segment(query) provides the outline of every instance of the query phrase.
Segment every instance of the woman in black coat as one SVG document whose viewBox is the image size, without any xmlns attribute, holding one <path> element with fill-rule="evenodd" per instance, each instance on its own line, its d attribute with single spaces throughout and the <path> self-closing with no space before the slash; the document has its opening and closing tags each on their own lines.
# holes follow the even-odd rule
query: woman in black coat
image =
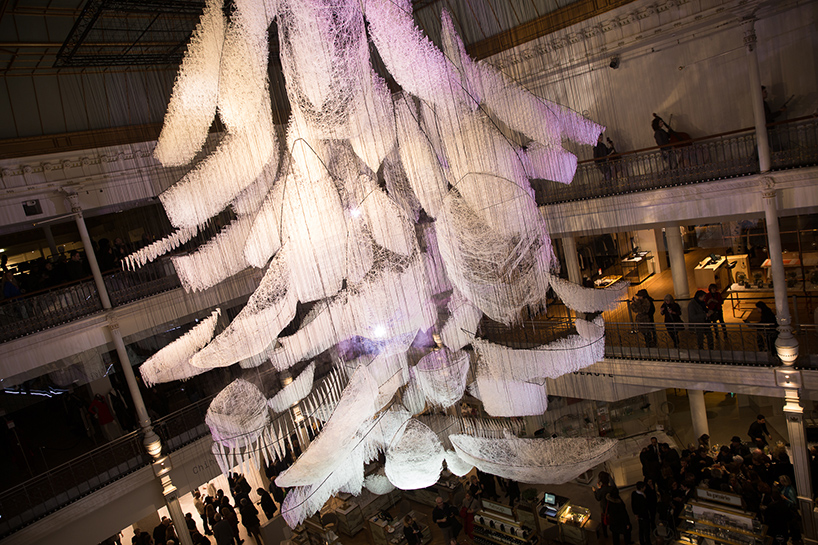
<svg viewBox="0 0 818 545">
<path fill-rule="evenodd" d="M 275 503 L 270 493 L 262 488 L 258 488 L 256 492 L 260 497 L 260 501 L 259 503 L 265 515 L 268 520 L 272 519 L 275 514 L 277 508 Z"/>
<path fill-rule="evenodd" d="M 617 488 L 607 494 L 607 516 L 611 532 L 613 545 L 620 545 L 620 536 L 624 536 L 626 545 L 630 545 L 632 542 L 631 532 L 632 528 L 628 513 L 625 504 L 621 498 Z"/>
<path fill-rule="evenodd" d="M 607 529 L 608 525 L 604 514 L 608 503 L 607 496 L 611 491 L 616 490 L 616 486 L 611 479 L 610 474 L 604 471 L 600 471 L 598 478 L 598 483 L 593 488 L 595 498 L 600 504 L 603 515 L 600 526 L 600 530 L 603 536 L 607 538 Z"/>
</svg>

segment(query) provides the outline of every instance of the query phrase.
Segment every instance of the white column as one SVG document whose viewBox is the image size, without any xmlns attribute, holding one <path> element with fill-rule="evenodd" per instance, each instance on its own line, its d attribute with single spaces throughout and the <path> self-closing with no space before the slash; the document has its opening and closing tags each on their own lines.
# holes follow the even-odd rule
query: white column
<svg viewBox="0 0 818 545">
<path fill-rule="evenodd" d="M 169 456 L 162 456 L 162 442 L 153 429 L 130 362 L 117 320 L 109 313 L 108 320 L 108 325 L 120 363 L 137 413 L 138 421 L 143 433 L 143 443 L 147 451 L 154 459 L 153 468 L 156 476 L 160 481 L 167 506 L 181 545 L 193 545 L 191 536 L 187 528 L 185 517 L 179 504 L 176 489 L 171 480 L 169 472 L 173 468 Z"/>
<path fill-rule="evenodd" d="M 665 234 L 667 242 L 668 255 L 672 277 L 675 296 L 678 300 L 690 297 L 688 280 L 684 254 L 684 246 L 680 230 L 678 225 L 672 225 L 665 228 Z"/>
<path fill-rule="evenodd" d="M 693 431 L 695 437 L 694 442 L 697 443 L 699 437 L 704 434 L 709 434 L 709 428 L 707 420 L 706 407 L 704 399 L 704 392 L 701 390 L 695 390 L 687 389 L 688 394 Z"/>
<path fill-rule="evenodd" d="M 139 425 L 143 432 L 143 443 L 148 453 L 156 459 L 160 456 L 162 447 L 160 439 L 153 430 L 149 416 L 139 389 L 117 320 L 109 314 L 108 319 L 108 325 L 111 335 L 134 405 L 137 415 Z"/>
<path fill-rule="evenodd" d="M 787 290 L 777 210 L 775 180 L 769 176 L 762 179 L 762 192 L 767 232 L 771 274 L 773 281 L 774 293 L 779 335 L 775 343 L 777 353 L 783 364 L 789 366 L 793 365 L 798 356 L 798 343 L 792 333 L 791 322 L 787 297 Z"/>
<path fill-rule="evenodd" d="M 87 228 L 85 224 L 79 200 L 78 195 L 74 194 L 68 194 L 67 197 L 72 207 L 72 211 L 75 215 L 75 219 L 83 245 L 102 304 L 104 310 L 112 308 L 110 301 L 96 258 Z"/>
<path fill-rule="evenodd" d="M 777 369 L 777 381 L 780 385 L 784 385 L 785 397 L 784 413 L 786 422 L 795 477 L 795 485 L 798 491 L 798 497 L 799 507 L 802 514 L 803 530 L 804 537 L 815 542 L 816 533 L 816 525 L 809 457 L 803 418 L 803 408 L 800 403 L 798 387 L 801 383 L 801 377 L 799 372 L 789 368 Z"/>
<path fill-rule="evenodd" d="M 768 172 L 770 168 L 770 153 L 762 93 L 757 51 L 757 41 L 754 26 L 755 19 L 745 22 L 744 42 L 747 49 L 749 84 L 754 117 L 759 161 L 760 172 Z"/>
<path fill-rule="evenodd" d="M 577 252 L 576 239 L 571 236 L 566 236 L 561 239 L 563 244 L 563 251 L 565 255 L 566 265 L 569 281 L 579 284 L 582 284 L 582 277 Z"/>
</svg>

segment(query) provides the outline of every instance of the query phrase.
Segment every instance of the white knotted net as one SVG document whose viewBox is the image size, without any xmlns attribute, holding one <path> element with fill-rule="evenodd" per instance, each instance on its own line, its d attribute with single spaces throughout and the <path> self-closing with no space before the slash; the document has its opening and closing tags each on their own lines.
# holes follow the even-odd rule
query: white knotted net
<svg viewBox="0 0 818 545">
<path fill-rule="evenodd" d="M 592 444 L 581 457 L 579 444 L 519 443 L 501 434 L 515 423 L 490 419 L 475 421 L 413 416 L 430 404 L 449 408 L 462 397 L 469 369 L 468 354 L 456 351 L 473 342 L 481 360 L 472 390 L 490 414 L 505 417 L 541 414 L 548 407 L 544 379 L 580 369 L 602 357 L 603 322 L 577 320 L 578 335 L 535 349 L 517 351 L 473 338 L 483 314 L 507 325 L 519 323 L 524 307 L 542 305 L 550 283 L 569 307 L 586 313 L 609 308 L 622 294 L 621 288 L 588 291 L 550 276 L 559 266 L 528 180 L 534 177 L 569 182 L 576 168 L 576 157 L 562 146 L 563 138 L 592 145 L 602 128 L 568 109 L 536 97 L 488 65 L 470 60 L 445 11 L 443 15 L 443 53 L 414 26 L 409 0 L 236 0 L 226 23 L 218 1 L 209 0 L 178 77 L 156 154 L 167 165 L 183 165 L 201 149 L 216 112 L 226 128 L 216 148 L 160 197 L 176 233 L 128 258 L 129 266 L 140 265 L 191 239 L 201 225 L 230 205 L 239 219 L 197 251 L 174 259 L 186 290 L 204 289 L 250 265 L 268 268 L 259 287 L 232 323 L 203 348 L 206 338 L 187 339 L 146 367 L 156 376 L 177 377 L 239 362 L 245 369 L 267 363 L 281 371 L 340 344 L 358 346 L 365 357 L 338 367 L 355 371 L 346 386 L 337 371 L 315 389 L 313 365 L 269 402 L 251 384 L 237 380 L 215 399 L 206 417 L 216 441 L 213 452 L 222 470 L 294 451 L 292 434 L 303 432 L 294 421 L 269 421 L 269 407 L 281 412 L 294 404 L 303 417 L 302 425 L 322 430 L 295 464 L 278 478 L 278 485 L 292 488 L 281 509 L 288 524 L 299 524 L 339 490 L 359 494 L 364 484 L 364 465 L 386 452 L 385 475 L 373 475 L 365 485 L 383 494 L 393 483 L 402 488 L 424 487 L 436 482 L 445 457 L 453 473 L 466 474 L 472 463 L 485 471 L 525 481 L 538 471 L 561 477 L 605 455 Z M 276 18 L 281 60 L 292 114 L 286 132 L 286 149 L 279 153 L 267 78 L 268 28 Z M 426 356 L 409 372 L 409 357 L 435 324 L 446 348 Z M 371 67 L 368 36 L 402 91 L 394 101 L 383 79 Z M 314 304 L 293 335 L 278 337 L 295 316 L 297 302 Z M 456 431 L 472 435 L 454 453 L 448 436 Z M 499 439 L 506 447 L 484 452 L 480 437 Z M 453 287 L 447 318 L 437 313 Z M 389 409 L 398 391 L 406 412 Z M 567 463 L 543 469 L 545 456 Z M 419 226 L 421 208 L 434 220 Z M 187 365 L 170 365 L 195 350 Z"/>
<path fill-rule="evenodd" d="M 472 344 L 489 376 L 497 380 L 534 381 L 545 378 L 556 378 L 565 374 L 574 372 L 594 364 L 604 358 L 604 337 L 600 336 L 592 340 L 579 335 L 573 335 L 533 349 L 514 349 L 481 339 L 474 339 Z"/>
<path fill-rule="evenodd" d="M 473 305 L 455 289 L 447 306 L 449 313 L 449 317 L 444 326 L 441 332 L 441 338 L 445 346 L 451 350 L 458 350 L 471 343 L 474 338 L 479 323 L 483 315 L 479 308 Z"/>
<path fill-rule="evenodd" d="M 364 480 L 364 485 L 372 494 L 381 495 L 387 494 L 396 488 L 382 472 L 378 472 L 367 476 Z"/>
<path fill-rule="evenodd" d="M 480 399 L 486 412 L 490 415 L 497 417 L 536 416 L 544 413 L 548 405 L 548 399 L 544 382 L 540 384 L 499 378 L 494 377 L 481 366 L 478 369 L 476 381 L 470 385 L 469 390 L 472 396 Z"/>
<path fill-rule="evenodd" d="M 184 335 L 171 343 L 146 360 L 139 369 L 146 386 L 150 386 L 155 384 L 187 379 L 202 373 L 207 370 L 190 365 L 189 361 L 192 356 L 209 342 L 214 333 L 221 310 L 217 308 L 210 316 L 200 322 Z"/>
<path fill-rule="evenodd" d="M 349 286 L 335 297 L 315 307 L 305 319 L 301 328 L 294 335 L 280 339 L 280 345 L 270 357 L 277 368 L 284 369 L 299 361 L 312 357 L 343 340 L 357 336 L 375 340 L 404 339 L 406 335 L 413 335 L 420 329 L 427 329 L 433 325 L 436 319 L 436 309 L 432 303 L 424 273 L 423 264 L 418 253 L 408 257 L 399 256 L 381 249 L 373 268 L 359 284 Z"/>
<path fill-rule="evenodd" d="M 549 275 L 551 286 L 565 305 L 579 312 L 600 312 L 614 308 L 626 294 L 629 284 L 625 282 L 617 282 L 603 289 L 593 288 L 587 288 L 552 275 Z"/>
<path fill-rule="evenodd" d="M 430 353 L 423 357 L 414 369 L 418 382 L 426 400 L 432 404 L 444 408 L 448 408 L 462 398 L 466 385 L 466 381 L 470 362 L 468 353 L 464 351 L 452 352 L 445 348 Z"/>
<path fill-rule="evenodd" d="M 378 385 L 365 366 L 359 366 L 352 375 L 334 412 L 320 434 L 294 464 L 276 479 L 276 485 L 284 487 L 312 485 L 323 482 L 333 472 L 343 474 L 346 470 L 340 463 L 356 446 L 355 439 L 361 425 L 375 414 L 376 409 L 375 402 L 378 395 Z M 345 482 L 349 479 L 341 479 Z"/>
<path fill-rule="evenodd" d="M 175 269 L 184 289 L 189 292 L 194 291 L 202 291 L 230 277 L 247 268 L 248 264 L 244 257 L 243 246 L 253 223 L 252 215 L 238 218 L 225 228 L 212 239 L 196 250 L 185 255 L 171 257 Z"/>
<path fill-rule="evenodd" d="M 267 400 L 258 388 L 251 383 L 242 379 L 237 379 L 229 385 L 213 399 L 208 409 L 205 419 L 214 440 L 223 446 L 233 449 L 247 447 L 258 439 L 269 422 L 269 412 L 267 408 Z"/>
<path fill-rule="evenodd" d="M 247 304 L 229 326 L 201 351 L 191 359 L 191 364 L 197 367 L 207 368 L 224 367 L 259 354 L 275 340 L 279 332 L 291 321 L 295 314 L 297 301 L 294 293 L 289 287 L 289 274 L 285 257 L 287 252 L 286 246 L 276 256 L 270 265 L 259 286 L 250 298 Z"/>
<path fill-rule="evenodd" d="M 305 370 L 300 373 L 298 377 L 284 387 L 274 396 L 268 402 L 268 406 L 276 413 L 284 411 L 306 397 L 311 391 L 313 384 L 315 368 L 315 362 L 309 364 Z"/>
<path fill-rule="evenodd" d="M 506 324 L 517 323 L 520 319 L 520 310 L 527 305 L 535 306 L 544 301 L 548 285 L 548 278 L 543 267 L 553 259 L 550 243 L 547 238 L 525 234 L 513 237 L 504 237 L 488 228 L 462 199 L 451 196 L 446 199 L 437 223 L 438 243 L 448 275 L 459 292 L 487 315 L 496 321 Z"/>
<path fill-rule="evenodd" d="M 385 473 L 391 483 L 400 489 L 407 490 L 426 488 L 436 483 L 440 476 L 444 459 L 444 453 L 443 448 L 437 436 L 433 431 L 416 419 L 411 419 L 406 424 L 402 432 L 390 445 L 386 452 Z"/>
<path fill-rule="evenodd" d="M 615 455 L 617 441 L 609 438 L 572 438 L 524 439 L 508 436 L 504 439 L 491 439 L 479 438 L 466 435 L 454 435 L 450 437 L 458 455 L 466 462 L 470 463 L 482 471 L 523 483 L 540 484 L 562 484 L 574 479 L 584 472 L 609 459 Z"/>
<path fill-rule="evenodd" d="M 225 33 L 225 23 L 221 0 L 208 0 L 199 22 L 194 31 L 179 70 L 154 155 L 165 166 L 178 166 L 188 163 L 203 146 L 207 138 L 209 129 L 216 111 L 221 54 Z"/>
<path fill-rule="evenodd" d="M 198 234 L 199 229 L 198 226 L 191 229 L 182 229 L 175 231 L 170 235 L 154 242 L 127 256 L 123 263 L 123 268 L 127 270 L 134 270 L 177 248 L 181 245 L 189 241 Z"/>
<path fill-rule="evenodd" d="M 604 321 L 601 315 L 590 321 L 580 318 L 575 318 L 575 326 L 579 335 L 585 339 L 590 340 L 595 342 L 601 339 L 604 343 Z"/>
<path fill-rule="evenodd" d="M 219 60 L 219 70 L 217 103 L 220 117 L 227 127 L 227 132 L 214 152 L 197 165 L 176 184 L 159 196 L 172 224 L 178 227 L 191 228 L 202 224 L 225 208 L 238 194 L 253 183 L 269 163 L 277 161 L 278 157 L 276 133 L 272 122 L 271 105 L 266 67 L 268 58 L 267 19 L 263 3 L 250 0 L 238 0 L 224 35 L 224 43 Z"/>
<path fill-rule="evenodd" d="M 445 458 L 446 466 L 450 472 L 459 477 L 463 477 L 470 473 L 474 466 L 465 462 L 459 457 L 455 451 L 451 450 L 445 450 Z"/>
</svg>

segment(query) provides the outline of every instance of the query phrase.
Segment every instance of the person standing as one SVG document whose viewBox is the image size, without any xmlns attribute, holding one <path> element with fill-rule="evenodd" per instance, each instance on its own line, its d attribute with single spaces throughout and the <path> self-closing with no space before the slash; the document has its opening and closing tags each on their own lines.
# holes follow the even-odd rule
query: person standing
<svg viewBox="0 0 818 545">
<path fill-rule="evenodd" d="M 708 288 L 708 292 L 705 296 L 705 304 L 708 310 L 712 312 L 710 316 L 710 320 L 714 325 L 713 327 L 716 340 L 719 337 L 717 323 L 721 322 L 724 339 L 727 340 L 727 329 L 725 323 L 723 312 L 723 304 L 724 300 L 722 294 L 715 283 L 711 283 Z"/>
<path fill-rule="evenodd" d="M 455 515 L 455 509 L 449 504 L 442 499 L 439 495 L 436 499 L 436 505 L 432 512 L 432 518 L 438 526 L 443 532 L 444 540 L 447 544 L 452 538 L 456 539 L 460 532 L 461 526 Z"/>
<path fill-rule="evenodd" d="M 713 335 L 709 323 L 712 312 L 707 309 L 704 299 L 706 294 L 703 290 L 698 290 L 695 294 L 693 299 L 688 306 L 688 323 L 695 329 L 697 341 L 697 345 L 700 350 L 703 349 L 703 338 L 707 339 L 708 350 L 713 350 Z"/>
<path fill-rule="evenodd" d="M 108 441 L 112 441 L 120 436 L 117 424 L 115 423 L 114 418 L 104 398 L 101 394 L 96 394 L 89 407 L 89 412 L 95 417 Z"/>
<path fill-rule="evenodd" d="M 640 289 L 633 298 L 631 302 L 631 307 L 635 315 L 635 321 L 637 322 L 639 331 L 642 332 L 645 338 L 645 343 L 648 348 L 657 346 L 657 340 L 654 322 L 655 307 L 653 298 L 651 298 L 646 289 Z"/>
<path fill-rule="evenodd" d="M 669 169 L 676 169 L 678 165 L 676 154 L 671 143 L 671 134 L 675 135 L 674 131 L 665 125 L 664 121 L 656 115 L 652 121 L 651 125 L 654 132 L 654 137 L 656 144 L 660 147 L 662 155 L 666 162 Z"/>
<path fill-rule="evenodd" d="M 217 545 L 233 545 L 234 541 L 234 537 L 232 528 L 229 522 L 222 518 L 220 514 L 216 513 L 214 517 L 214 522 L 212 529 Z"/>
<path fill-rule="evenodd" d="M 249 499 L 244 496 L 240 501 L 240 511 L 242 524 L 247 528 L 248 535 L 252 536 L 256 543 L 259 544 L 263 543 L 260 534 L 260 521 L 258 517 L 258 511 Z"/>
<path fill-rule="evenodd" d="M 771 435 L 767 429 L 765 416 L 762 414 L 758 414 L 755 422 L 752 422 L 748 430 L 748 435 L 753 443 L 759 448 L 763 450 L 764 447 L 768 445 L 767 438 L 771 439 Z"/>
<path fill-rule="evenodd" d="M 412 516 L 407 514 L 403 520 L 403 529 L 404 535 L 407 541 L 407 545 L 420 545 L 422 538 L 422 531 L 419 525 Z"/>
<path fill-rule="evenodd" d="M 757 342 L 759 351 L 763 351 L 767 350 L 771 353 L 775 354 L 775 341 L 778 335 L 777 326 L 777 320 L 774 312 L 762 301 L 758 301 L 755 306 L 760 310 L 761 314 L 758 324 L 759 332 L 757 335 Z"/>
<path fill-rule="evenodd" d="M 672 295 L 668 294 L 664 297 L 664 301 L 660 309 L 660 314 L 664 316 L 665 327 L 674 344 L 675 349 L 679 347 L 679 332 L 684 328 L 681 308 Z"/>
<path fill-rule="evenodd" d="M 602 174 L 605 182 L 610 182 L 614 174 L 612 165 L 609 161 L 608 156 L 616 153 L 613 143 L 608 137 L 607 140 L 608 145 L 604 142 L 603 133 L 599 133 L 598 141 L 594 148 L 593 154 L 595 163 Z"/>
<path fill-rule="evenodd" d="M 276 505 L 270 493 L 262 488 L 258 488 L 256 491 L 260 498 L 259 503 L 264 513 L 266 518 L 269 520 L 273 518 L 277 509 Z"/>
<path fill-rule="evenodd" d="M 620 545 L 620 536 L 624 536 L 625 545 L 632 544 L 631 532 L 632 528 L 629 516 L 623 500 L 622 500 L 618 489 L 615 489 L 607 494 L 607 510 L 613 545 Z"/>
<path fill-rule="evenodd" d="M 616 490 L 616 486 L 611 479 L 610 474 L 604 471 L 601 471 L 598 476 L 598 483 L 592 487 L 596 499 L 599 503 L 603 514 L 600 526 L 601 533 L 605 537 L 607 537 L 608 519 L 607 513 L 608 501 L 607 497 L 611 491 Z"/>
<path fill-rule="evenodd" d="M 480 502 L 472 496 L 470 492 L 466 492 L 461 505 L 460 513 L 459 513 L 464 525 L 466 535 L 473 540 L 474 536 L 473 530 L 474 526 L 474 516 L 476 512 L 480 510 L 481 506 Z"/>
<path fill-rule="evenodd" d="M 645 491 L 647 485 L 642 481 L 636 482 L 636 488 L 631 497 L 631 510 L 637 520 L 640 545 L 651 545 L 650 537 L 651 533 L 650 512 L 648 508 L 648 502 Z"/>
<path fill-rule="evenodd" d="M 211 535 L 212 532 L 210 531 L 207 518 L 205 511 L 205 507 L 204 503 L 201 499 L 201 493 L 197 488 L 193 493 L 194 502 L 194 506 L 201 519 L 203 523 L 203 528 L 206 535 Z"/>
</svg>

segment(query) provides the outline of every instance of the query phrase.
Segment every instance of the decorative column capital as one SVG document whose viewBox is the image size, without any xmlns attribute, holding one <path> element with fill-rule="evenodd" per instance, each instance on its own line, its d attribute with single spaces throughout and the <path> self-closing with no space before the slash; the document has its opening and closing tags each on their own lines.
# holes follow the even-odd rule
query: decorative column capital
<svg viewBox="0 0 818 545">
<path fill-rule="evenodd" d="M 757 37 L 755 32 L 754 25 L 756 19 L 754 16 L 750 16 L 744 19 L 743 19 L 741 24 L 744 28 L 744 44 L 750 52 L 754 51 L 757 43 Z"/>
<path fill-rule="evenodd" d="M 774 178 L 769 176 L 765 176 L 760 179 L 760 184 L 763 198 L 774 198 L 776 194 L 776 183 Z"/>
<path fill-rule="evenodd" d="M 113 331 L 117 331 L 120 329 L 120 325 L 117 318 L 115 316 L 109 315 L 108 314 L 107 319 L 109 329 Z"/>
<path fill-rule="evenodd" d="M 72 190 L 62 189 L 71 207 L 71 212 L 82 215 L 82 209 L 81 205 L 79 201 L 79 196 Z"/>
</svg>

